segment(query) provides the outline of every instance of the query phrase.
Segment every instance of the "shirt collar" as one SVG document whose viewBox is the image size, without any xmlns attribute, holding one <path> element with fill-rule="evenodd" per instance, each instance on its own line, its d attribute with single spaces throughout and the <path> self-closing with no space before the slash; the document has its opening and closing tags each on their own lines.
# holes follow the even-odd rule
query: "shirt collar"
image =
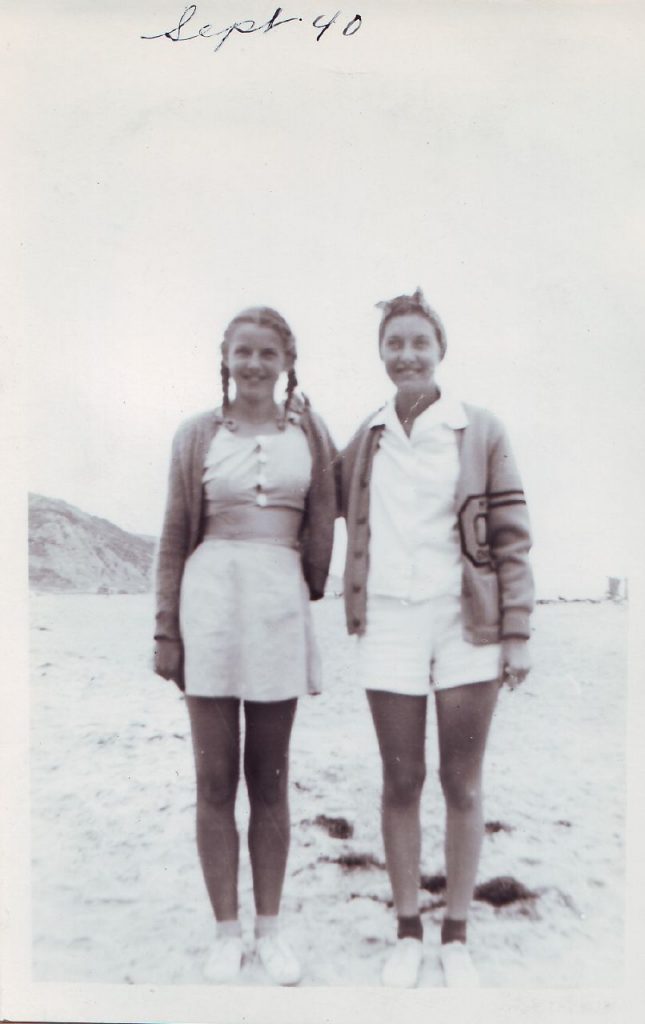
<svg viewBox="0 0 645 1024">
<path fill-rule="evenodd" d="M 438 399 L 415 419 L 415 429 L 421 429 L 436 423 L 441 423 L 453 429 L 462 429 L 466 427 L 469 421 L 466 411 L 462 402 L 448 393 L 442 390 Z M 396 430 L 401 429 L 395 406 L 395 399 L 393 398 L 379 409 L 370 421 L 369 428 L 380 426 Z"/>
</svg>

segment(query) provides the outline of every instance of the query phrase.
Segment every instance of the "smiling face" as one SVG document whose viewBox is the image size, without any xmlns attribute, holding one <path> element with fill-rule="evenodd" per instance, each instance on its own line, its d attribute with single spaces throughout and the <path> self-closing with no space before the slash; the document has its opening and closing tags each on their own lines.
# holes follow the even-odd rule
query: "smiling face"
<svg viewBox="0 0 645 1024">
<path fill-rule="evenodd" d="M 417 313 L 407 313 L 391 317 L 385 325 L 379 347 L 379 351 L 388 375 L 399 391 L 425 392 L 433 387 L 435 371 L 442 358 L 442 350 L 434 327 L 426 317 Z"/>
<path fill-rule="evenodd" d="M 273 397 L 275 385 L 281 373 L 289 368 L 281 338 L 273 328 L 249 322 L 240 322 L 234 329 L 228 341 L 223 357 L 236 386 L 236 395 L 253 401 Z"/>
</svg>

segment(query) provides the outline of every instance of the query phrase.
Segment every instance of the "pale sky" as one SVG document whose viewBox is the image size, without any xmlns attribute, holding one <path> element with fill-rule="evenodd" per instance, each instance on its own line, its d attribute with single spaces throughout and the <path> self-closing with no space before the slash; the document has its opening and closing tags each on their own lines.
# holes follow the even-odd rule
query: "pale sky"
<svg viewBox="0 0 645 1024">
<path fill-rule="evenodd" d="M 229 318 L 245 304 L 271 304 L 287 317 L 299 341 L 299 379 L 339 444 L 392 392 L 377 355 L 375 302 L 421 285 L 445 321 L 449 346 L 440 381 L 460 397 L 498 412 L 509 429 L 526 488 L 535 534 L 534 561 L 540 594 L 600 595 L 609 576 L 630 573 L 642 486 L 644 356 L 642 266 L 645 102 L 642 69 L 645 14 L 641 5 L 616 3 L 364 3 L 344 10 L 318 44 L 310 22 L 326 5 L 295 0 L 282 11 L 304 19 L 264 34 L 231 37 L 217 54 L 208 37 L 179 43 L 138 38 L 176 26 L 185 2 L 58 2 L 17 10 L 5 54 L 24 85 L 14 109 L 16 207 L 8 212 L 21 252 L 16 303 L 28 382 L 29 486 L 136 531 L 157 534 L 162 516 L 170 439 L 181 418 L 219 402 L 219 340 Z M 199 3 L 193 24 L 221 28 L 242 17 L 266 21 L 276 8 L 263 0 Z M 341 33 L 358 9 L 364 22 L 352 38 Z"/>
</svg>

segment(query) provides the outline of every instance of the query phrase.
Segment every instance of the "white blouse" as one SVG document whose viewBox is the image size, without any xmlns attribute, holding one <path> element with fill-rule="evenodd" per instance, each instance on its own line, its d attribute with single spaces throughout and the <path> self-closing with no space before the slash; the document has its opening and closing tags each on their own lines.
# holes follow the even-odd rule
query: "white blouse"
<svg viewBox="0 0 645 1024">
<path fill-rule="evenodd" d="M 207 515 L 212 516 L 223 510 L 238 506 L 283 507 L 304 510 L 306 497 L 311 481 L 312 459 L 306 435 L 301 427 L 288 422 L 283 430 L 274 434 L 260 434 L 252 436 L 241 436 L 222 425 L 213 439 L 206 456 L 202 480 L 207 504 Z"/>
<path fill-rule="evenodd" d="M 371 425 L 383 424 L 384 428 L 374 460 L 370 485 L 370 561 L 367 588 L 369 593 L 391 596 L 406 601 L 419 601 L 441 596 L 458 595 L 461 591 L 461 553 L 455 502 L 459 468 L 459 454 L 455 430 L 467 425 L 467 416 L 461 402 L 442 396 L 415 419 L 410 436 L 406 436 L 392 401 L 374 416 Z"/>
</svg>

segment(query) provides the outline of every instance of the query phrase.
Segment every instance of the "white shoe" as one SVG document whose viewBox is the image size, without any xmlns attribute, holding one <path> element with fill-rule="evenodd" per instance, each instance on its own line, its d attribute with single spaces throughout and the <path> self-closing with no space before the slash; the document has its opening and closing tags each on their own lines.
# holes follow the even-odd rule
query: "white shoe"
<svg viewBox="0 0 645 1024">
<path fill-rule="evenodd" d="M 227 936 L 217 936 L 203 970 L 205 978 L 210 982 L 218 984 L 235 983 L 240 973 L 243 949 L 241 936 Z"/>
<path fill-rule="evenodd" d="M 298 960 L 283 936 L 278 932 L 272 932 L 258 938 L 256 947 L 259 958 L 266 972 L 275 983 L 284 986 L 296 985 L 302 978 L 302 969 Z"/>
<path fill-rule="evenodd" d="M 398 940 L 393 950 L 383 966 L 381 978 L 382 984 L 389 987 L 406 988 L 412 988 L 416 987 L 423 956 L 423 944 L 421 940 L 409 936 Z"/>
<path fill-rule="evenodd" d="M 480 979 L 471 958 L 466 944 L 459 941 L 455 941 L 441 945 L 440 950 L 440 960 L 443 971 L 445 987 L 468 989 L 480 987 Z"/>
</svg>

